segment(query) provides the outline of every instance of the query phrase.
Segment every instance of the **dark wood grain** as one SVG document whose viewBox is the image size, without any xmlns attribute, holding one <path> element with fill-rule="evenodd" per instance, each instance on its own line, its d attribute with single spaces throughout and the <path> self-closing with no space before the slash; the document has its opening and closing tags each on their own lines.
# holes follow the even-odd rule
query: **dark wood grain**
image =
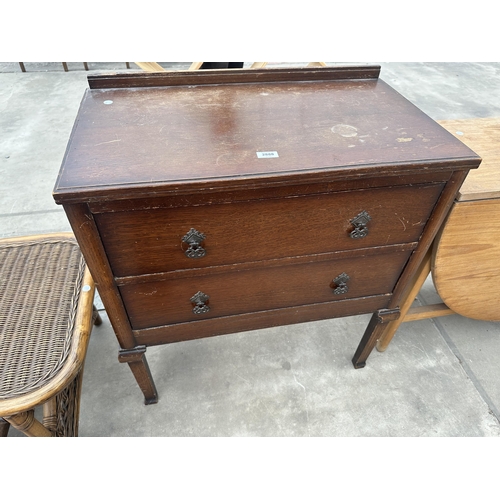
<svg viewBox="0 0 500 500">
<path fill-rule="evenodd" d="M 209 319 L 199 322 L 189 322 L 134 331 L 137 341 L 150 345 L 157 345 L 253 330 L 277 327 L 287 325 L 368 313 L 386 307 L 391 295 L 373 296 L 292 307 L 246 314 Z M 353 340 L 353 349 L 357 341 Z"/>
<path fill-rule="evenodd" d="M 308 177 L 309 182 L 296 183 L 294 179 L 288 182 L 282 182 L 280 186 L 265 187 L 248 185 L 243 189 L 242 185 L 233 189 L 212 189 L 185 191 L 181 194 L 175 194 L 171 196 L 164 196 L 154 191 L 146 196 L 124 198 L 89 201 L 91 197 L 87 194 L 87 202 L 93 214 L 128 211 L 208 205 L 225 204 L 246 201 L 289 198 L 314 195 L 329 194 L 344 191 L 350 191 L 409 185 L 421 185 L 433 183 L 447 183 L 453 171 L 441 166 L 435 171 L 422 167 L 409 175 L 407 166 L 399 171 L 396 167 L 391 168 L 390 175 L 377 175 L 367 176 L 344 172 L 344 178 L 325 182 L 314 182 Z"/>
<path fill-rule="evenodd" d="M 458 171 L 453 174 L 442 193 L 423 233 L 418 248 L 405 269 L 392 298 L 389 307 L 391 308 L 398 307 L 401 300 L 405 293 L 407 287 L 411 286 L 411 278 L 417 270 L 426 253 L 443 223 L 463 182 L 467 176 L 467 172 L 462 171 Z"/>
<path fill-rule="evenodd" d="M 89 88 L 94 89 L 126 88 L 137 87 L 149 87 L 226 84 L 243 83 L 259 83 L 336 80 L 355 79 L 377 79 L 380 72 L 380 65 L 367 65 L 362 67 L 356 66 L 350 67 L 344 66 L 313 68 L 270 68 L 256 69 L 249 71 L 245 69 L 190 71 L 176 71 L 157 73 L 142 73 L 132 72 L 101 74 L 93 74 L 88 76 Z"/>
<path fill-rule="evenodd" d="M 408 289 L 412 284 L 412 279 L 434 239 L 440 227 L 441 227 L 455 197 L 466 176 L 466 172 L 458 171 L 453 174 L 442 193 L 437 203 L 433 213 L 424 231 L 418 247 L 411 257 L 408 263 L 404 269 L 388 305 L 389 310 L 398 310 L 407 293 Z M 375 313 L 366 330 L 355 354 L 353 358 L 353 363 L 356 368 L 361 368 L 365 366 L 368 357 L 378 341 L 389 326 L 389 321 L 383 320 L 379 313 Z"/>
<path fill-rule="evenodd" d="M 132 349 L 120 349 L 118 357 L 119 362 L 127 362 L 135 378 L 137 383 L 144 395 L 146 405 L 158 403 L 158 394 L 152 378 L 151 372 L 145 355 L 147 348 L 145 345 L 139 345 Z"/>
<path fill-rule="evenodd" d="M 124 276 L 155 273 L 188 268 L 207 267 L 239 262 L 273 259 L 284 257 L 411 242 L 418 240 L 444 184 L 432 184 L 334 193 L 322 195 L 201 206 L 105 213 L 94 215 L 102 240 L 115 275 Z M 206 236 L 202 244 L 207 254 L 201 258 L 188 258 L 184 251 L 189 247 L 181 240 L 192 227 Z M 351 222 L 362 211 L 367 211 L 371 218 L 368 235 L 360 240 L 349 237 L 354 228 Z M 192 205 L 197 204 L 194 196 Z"/>
<path fill-rule="evenodd" d="M 398 313 L 400 301 L 441 225 L 468 170 L 479 166 L 481 158 L 378 78 L 379 67 L 263 71 L 243 70 L 91 76 L 90 87 L 83 98 L 54 190 L 55 202 L 63 204 L 99 290 L 122 350 L 119 358 L 129 364 L 148 402 L 156 402 L 156 391 L 144 356 L 147 346 L 235 332 L 364 313 L 374 313 L 353 360 L 356 367 L 363 367 L 377 339 Z M 182 238 L 192 227 L 205 234 L 205 258 L 187 259 Z M 352 219 L 364 209 L 370 214 L 369 235 L 359 240 L 351 239 Z M 194 316 L 191 298 L 199 290 L 209 295 L 210 312 Z M 350 276 L 347 294 L 334 295 L 331 281 L 342 272 Z M 257 152 L 277 151 L 278 157 L 258 158 Z"/>
<path fill-rule="evenodd" d="M 399 318 L 400 314 L 399 308 L 392 309 L 380 309 L 373 314 L 363 336 L 353 357 L 352 362 L 355 368 L 363 368 L 366 364 L 366 360 L 375 346 L 376 342 L 381 336 L 383 332 L 391 322 Z"/>
<path fill-rule="evenodd" d="M 129 319 L 122 302 L 104 249 L 92 215 L 86 205 L 69 205 L 64 207 L 67 216 L 98 290 L 100 296 L 106 305 L 106 309 L 110 320 L 121 347 L 127 349 L 135 347 L 136 343 L 130 325 Z"/>
<path fill-rule="evenodd" d="M 355 252 L 342 252 L 333 256 L 310 256 L 306 259 L 298 259 L 300 263 L 294 263 L 292 258 L 284 264 L 280 259 L 240 270 L 236 265 L 229 273 L 209 273 L 189 275 L 175 273 L 169 280 L 122 286 L 120 290 L 134 330 L 169 324 L 193 321 L 252 312 L 353 298 L 391 293 L 394 286 L 412 250 L 413 245 L 403 245 L 362 250 Z M 190 298 L 199 291 L 208 294 L 210 311 L 204 314 L 194 314 Z M 347 294 L 335 295 L 332 280 L 343 273 L 349 276 Z"/>
<path fill-rule="evenodd" d="M 84 98 L 68 147 L 54 194 L 56 201 L 74 202 L 86 195 L 96 199 L 132 195 L 140 197 L 174 190 L 248 188 L 257 181 L 262 188 L 266 183 L 293 182 L 294 177 L 307 181 L 327 177 L 341 179 L 343 175 L 368 176 L 381 175 L 381 169 L 395 173 L 402 165 L 418 172 L 424 162 L 427 169 L 450 165 L 467 168 L 477 161 L 477 155 L 379 79 L 351 80 L 167 87 L 88 91 Z M 257 158 L 257 152 L 278 151 L 279 158 Z"/>
</svg>

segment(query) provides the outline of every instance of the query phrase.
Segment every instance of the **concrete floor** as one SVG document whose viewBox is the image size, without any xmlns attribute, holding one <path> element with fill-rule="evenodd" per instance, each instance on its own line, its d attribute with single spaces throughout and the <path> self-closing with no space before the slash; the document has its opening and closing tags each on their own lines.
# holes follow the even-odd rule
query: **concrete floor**
<svg viewBox="0 0 500 500">
<path fill-rule="evenodd" d="M 87 357 L 81 406 L 80 436 L 452 436 L 500 436 L 500 412 L 500 323 L 474 321 L 457 315 L 403 324 L 386 353 L 373 352 L 363 370 L 353 370 L 351 359 L 368 321 L 368 316 L 351 317 L 197 340 L 148 349 L 148 359 L 160 396 L 159 404 L 146 406 L 127 365 L 117 363 L 118 345 L 104 311 L 104 325 L 94 328 Z M 62 209 L 52 200 L 52 191 L 88 76 L 81 63 L 69 63 L 70 72 L 64 72 L 61 63 L 26 63 L 27 73 L 21 73 L 18 63 L 0 63 L 0 237 L 71 230 Z M 446 119 L 500 116 L 500 63 L 382 63 L 381 77 L 434 119 Z M 417 300 L 424 304 L 440 301 L 429 278 Z M 89 63 L 91 69 L 125 71 L 125 63 Z M 189 63 L 161 63 L 166 67 L 185 68 Z"/>
</svg>

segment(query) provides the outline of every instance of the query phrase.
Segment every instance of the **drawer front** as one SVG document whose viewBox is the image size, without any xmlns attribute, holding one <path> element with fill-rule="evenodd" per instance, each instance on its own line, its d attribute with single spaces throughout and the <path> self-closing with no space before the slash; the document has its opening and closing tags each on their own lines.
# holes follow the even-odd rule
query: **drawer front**
<svg viewBox="0 0 500 500">
<path fill-rule="evenodd" d="M 320 303 L 264 311 L 240 315 L 214 318 L 199 321 L 166 325 L 134 331 L 134 335 L 138 345 L 155 345 L 176 342 L 240 332 L 308 322 L 369 313 L 386 307 L 392 295 L 377 295 L 373 296 Z"/>
<path fill-rule="evenodd" d="M 254 261 L 404 243 L 417 241 L 441 192 L 443 183 L 341 192 L 293 198 L 262 200 L 213 205 L 142 210 L 94 214 L 112 269 L 115 276 L 131 276 Z"/>
<path fill-rule="evenodd" d="M 120 289 L 133 329 L 142 329 L 158 326 L 288 307 L 391 293 L 396 282 L 412 250 L 415 245 L 399 245 L 391 247 L 357 251 L 355 256 L 318 256 L 314 259 L 299 258 L 300 263 L 293 263 L 294 259 L 275 261 L 273 265 L 233 266 L 230 272 L 221 267 L 205 272 L 185 272 L 175 273 L 175 278 L 165 280 L 121 286 Z"/>
</svg>

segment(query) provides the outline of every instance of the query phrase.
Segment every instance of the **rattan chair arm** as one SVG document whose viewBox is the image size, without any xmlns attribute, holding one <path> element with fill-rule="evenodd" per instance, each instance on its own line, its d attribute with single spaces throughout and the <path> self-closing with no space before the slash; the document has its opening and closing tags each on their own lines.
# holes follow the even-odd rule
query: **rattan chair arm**
<svg viewBox="0 0 500 500">
<path fill-rule="evenodd" d="M 31 242 L 35 242 L 38 240 L 43 240 L 54 239 L 59 240 L 66 239 L 70 240 L 75 241 L 75 235 L 71 232 L 59 232 L 57 233 L 45 233 L 37 235 L 19 236 L 12 237 L 8 238 L 2 238 L 1 241 L 3 244 L 16 243 Z"/>
</svg>

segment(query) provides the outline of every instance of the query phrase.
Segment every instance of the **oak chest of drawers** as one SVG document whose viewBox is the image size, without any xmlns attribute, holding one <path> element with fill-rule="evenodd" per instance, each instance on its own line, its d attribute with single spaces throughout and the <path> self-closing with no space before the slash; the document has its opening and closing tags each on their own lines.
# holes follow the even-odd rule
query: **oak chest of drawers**
<svg viewBox="0 0 500 500">
<path fill-rule="evenodd" d="M 147 403 L 157 402 L 157 393 L 144 355 L 148 346 L 261 328 L 357 314 L 374 313 L 352 361 L 361 368 L 388 323 L 398 317 L 398 307 L 421 260 L 437 232 L 468 170 L 479 166 L 480 158 L 381 80 L 378 66 L 326 68 L 204 71 L 155 74 L 123 74 L 90 76 L 53 195 L 64 207 L 97 286 L 120 345 L 119 360 L 129 363 Z"/>
</svg>

